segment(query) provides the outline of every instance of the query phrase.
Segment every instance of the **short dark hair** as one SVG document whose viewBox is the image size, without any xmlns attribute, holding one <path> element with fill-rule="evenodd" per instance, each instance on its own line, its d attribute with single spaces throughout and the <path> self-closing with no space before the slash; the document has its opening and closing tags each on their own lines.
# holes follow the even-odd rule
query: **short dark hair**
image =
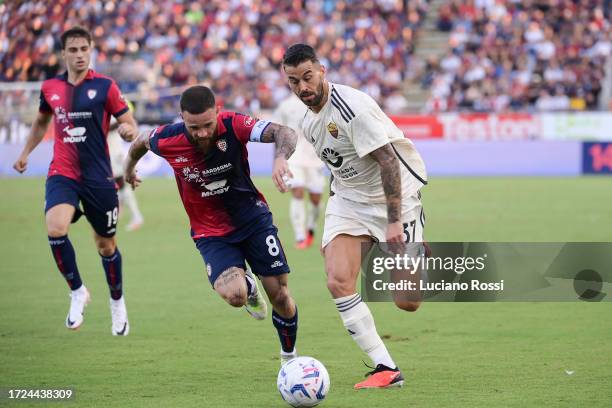
<svg viewBox="0 0 612 408">
<path fill-rule="evenodd" d="M 70 38 L 85 38 L 91 46 L 92 40 L 92 36 L 89 30 L 81 26 L 74 26 L 69 29 L 63 32 L 60 37 L 62 50 L 64 50 L 66 46 L 67 40 Z"/>
<path fill-rule="evenodd" d="M 314 49 L 310 46 L 306 44 L 299 43 L 291 46 L 287 49 L 283 57 L 283 65 L 296 66 L 306 61 L 310 61 L 314 63 L 319 62 Z"/>
<path fill-rule="evenodd" d="M 182 93 L 180 100 L 180 106 L 181 112 L 185 111 L 194 114 L 200 114 L 211 108 L 215 107 L 216 103 L 214 94 L 211 89 L 205 86 L 197 85 L 189 88 Z"/>
</svg>

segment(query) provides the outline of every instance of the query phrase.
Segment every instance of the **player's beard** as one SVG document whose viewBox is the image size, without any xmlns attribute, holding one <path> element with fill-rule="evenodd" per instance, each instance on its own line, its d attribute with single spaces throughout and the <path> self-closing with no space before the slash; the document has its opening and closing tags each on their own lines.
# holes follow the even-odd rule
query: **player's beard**
<svg viewBox="0 0 612 408">
<path fill-rule="evenodd" d="M 185 130 L 186 135 L 187 134 L 188 138 L 190 138 L 197 147 L 204 152 L 207 152 L 210 148 L 210 146 L 214 143 L 217 138 L 216 131 L 211 137 L 203 138 L 197 138 L 192 135 L 186 128 Z"/>
<path fill-rule="evenodd" d="M 319 85 L 315 94 L 314 93 L 315 97 L 311 100 L 304 100 L 303 97 L 307 97 L 313 95 L 310 93 L 305 94 L 303 93 L 299 95 L 298 95 L 303 103 L 308 106 L 315 106 L 315 107 L 320 105 L 323 99 L 324 88 L 323 87 L 323 81 L 321 81 Z"/>
</svg>

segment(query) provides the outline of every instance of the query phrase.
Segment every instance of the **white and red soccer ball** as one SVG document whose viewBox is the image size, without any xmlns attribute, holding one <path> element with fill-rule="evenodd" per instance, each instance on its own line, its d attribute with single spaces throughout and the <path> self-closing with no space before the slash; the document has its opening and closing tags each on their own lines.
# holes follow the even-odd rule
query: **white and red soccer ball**
<svg viewBox="0 0 612 408">
<path fill-rule="evenodd" d="M 293 359 L 283 365 L 279 372 L 277 380 L 277 387 L 282 397 L 287 403 L 293 407 L 312 407 L 317 405 L 323 401 L 329 391 L 330 385 L 330 380 L 329 375 L 324 365 L 319 361 L 311 357 L 302 356 Z"/>
</svg>

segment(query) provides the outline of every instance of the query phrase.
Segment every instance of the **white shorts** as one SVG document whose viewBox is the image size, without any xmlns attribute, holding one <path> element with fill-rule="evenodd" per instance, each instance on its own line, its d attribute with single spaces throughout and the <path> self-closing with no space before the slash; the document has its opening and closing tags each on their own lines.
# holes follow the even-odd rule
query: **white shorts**
<svg viewBox="0 0 612 408">
<path fill-rule="evenodd" d="M 312 193 L 321 194 L 325 188 L 326 182 L 322 167 L 312 167 L 293 165 L 290 162 L 289 168 L 293 176 L 291 184 L 292 188 L 304 188 Z"/>
<path fill-rule="evenodd" d="M 386 231 L 388 223 L 386 203 L 368 204 L 351 201 L 340 197 L 336 194 L 330 197 L 327 203 L 322 241 L 323 248 L 336 237 L 341 234 L 356 236 L 366 235 L 371 237 L 378 242 L 386 242 Z M 402 219 L 406 242 L 423 242 L 425 218 L 419 192 L 417 195 L 402 198 Z"/>
</svg>

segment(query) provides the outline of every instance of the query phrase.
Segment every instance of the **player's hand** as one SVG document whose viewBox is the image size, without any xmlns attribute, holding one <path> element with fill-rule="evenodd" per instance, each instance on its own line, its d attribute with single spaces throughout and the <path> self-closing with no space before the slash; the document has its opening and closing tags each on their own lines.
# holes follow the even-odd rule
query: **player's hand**
<svg viewBox="0 0 612 408">
<path fill-rule="evenodd" d="M 25 156 L 21 155 L 15 162 L 13 165 L 13 167 L 17 172 L 22 173 L 27 169 L 28 158 Z"/>
<path fill-rule="evenodd" d="M 289 181 L 293 176 L 289 169 L 287 161 L 284 157 L 277 157 L 274 161 L 273 168 L 272 179 L 274 183 L 278 190 L 282 193 L 288 192 L 290 188 L 288 184 Z"/>
<path fill-rule="evenodd" d="M 138 129 L 127 123 L 124 123 L 120 124 L 117 130 L 119 134 L 125 141 L 130 142 L 134 140 L 138 135 Z"/>
<path fill-rule="evenodd" d="M 134 189 L 139 186 L 142 182 L 142 180 L 137 176 L 136 171 L 137 170 L 133 170 L 131 171 L 125 171 L 124 176 L 125 182 L 131 185 L 133 190 Z"/>
<path fill-rule="evenodd" d="M 399 221 L 388 224 L 386 234 L 386 242 L 391 245 L 389 246 L 392 251 L 396 253 L 403 253 L 405 249 L 405 239 L 404 235 L 403 224 Z"/>
</svg>

